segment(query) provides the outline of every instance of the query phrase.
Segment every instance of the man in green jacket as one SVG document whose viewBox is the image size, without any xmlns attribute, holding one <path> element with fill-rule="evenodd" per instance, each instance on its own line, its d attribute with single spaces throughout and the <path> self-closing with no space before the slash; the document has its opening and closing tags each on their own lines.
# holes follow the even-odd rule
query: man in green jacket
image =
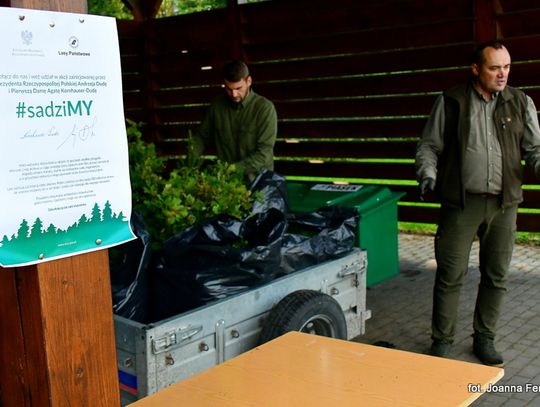
<svg viewBox="0 0 540 407">
<path fill-rule="evenodd" d="M 214 99 L 206 113 L 202 122 L 194 134 L 194 154 L 201 155 L 207 147 L 213 145 L 216 150 L 217 157 L 224 161 L 236 164 L 244 173 L 247 181 L 252 181 L 261 170 L 273 170 L 273 150 L 277 134 L 277 116 L 275 108 L 272 102 L 251 90 L 252 80 L 247 66 L 244 62 L 236 60 L 225 64 L 222 70 L 223 85 L 226 93 Z"/>
<path fill-rule="evenodd" d="M 472 67 L 473 78 L 470 83 L 447 90 L 437 99 L 417 147 L 416 168 L 421 197 L 433 194 L 441 201 L 439 222 L 435 240 L 435 254 L 437 266 L 433 296 L 432 335 L 431 355 L 445 357 L 449 354 L 454 339 L 460 290 L 467 270 L 471 246 L 475 237 L 479 237 L 480 251 L 479 260 L 480 278 L 473 323 L 473 353 L 485 364 L 503 367 L 504 359 L 494 346 L 496 326 L 506 288 L 506 283 L 515 237 L 517 208 L 522 199 L 522 158 L 540 177 L 540 131 L 536 108 L 531 98 L 520 91 L 507 85 L 511 62 L 509 51 L 499 41 L 490 41 L 479 46 L 475 52 Z"/>
</svg>

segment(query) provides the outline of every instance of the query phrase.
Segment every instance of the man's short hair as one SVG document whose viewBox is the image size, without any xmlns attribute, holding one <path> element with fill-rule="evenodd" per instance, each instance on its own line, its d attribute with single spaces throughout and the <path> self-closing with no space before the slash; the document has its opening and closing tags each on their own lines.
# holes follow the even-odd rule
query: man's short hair
<svg viewBox="0 0 540 407">
<path fill-rule="evenodd" d="M 480 65 L 485 61 L 484 54 L 484 50 L 487 48 L 501 49 L 505 48 L 504 44 L 502 44 L 502 42 L 498 40 L 492 40 L 485 42 L 478 45 L 473 54 L 473 58 L 472 62 L 478 65 Z"/>
<path fill-rule="evenodd" d="M 238 60 L 234 60 L 226 63 L 222 69 L 222 78 L 228 82 L 235 83 L 247 78 L 250 75 L 248 67 L 243 61 Z"/>
</svg>

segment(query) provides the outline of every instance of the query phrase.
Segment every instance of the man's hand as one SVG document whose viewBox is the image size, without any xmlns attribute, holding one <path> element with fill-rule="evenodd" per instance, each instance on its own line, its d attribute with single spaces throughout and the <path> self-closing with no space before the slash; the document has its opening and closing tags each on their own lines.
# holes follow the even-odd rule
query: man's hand
<svg viewBox="0 0 540 407">
<path fill-rule="evenodd" d="M 423 201 L 428 197 L 433 194 L 435 187 L 435 180 L 432 178 L 428 177 L 423 179 L 422 179 L 419 186 L 420 192 L 420 199 Z"/>
</svg>

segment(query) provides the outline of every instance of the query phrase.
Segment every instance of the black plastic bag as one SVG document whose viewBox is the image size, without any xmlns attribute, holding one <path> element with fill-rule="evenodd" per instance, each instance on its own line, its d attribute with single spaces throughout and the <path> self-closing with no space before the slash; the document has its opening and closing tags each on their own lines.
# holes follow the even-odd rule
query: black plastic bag
<svg viewBox="0 0 540 407">
<path fill-rule="evenodd" d="M 142 217 L 133 212 L 130 221 L 132 229 L 137 239 L 130 241 L 118 246 L 109 249 L 109 261 L 113 308 L 114 314 L 139 322 L 145 323 L 148 317 L 148 270 L 151 259 L 151 250 L 150 248 L 151 238 L 145 227 Z"/>
<path fill-rule="evenodd" d="M 276 209 L 285 215 L 289 212 L 288 207 L 287 187 L 285 178 L 279 174 L 269 170 L 265 170 L 258 174 L 258 175 L 253 181 L 250 186 L 250 191 L 254 192 L 257 191 L 264 195 L 264 202 L 254 202 L 252 212 L 253 214 L 265 212 L 272 208 Z"/>
<path fill-rule="evenodd" d="M 288 219 L 288 229 L 282 240 L 281 259 L 280 267 L 281 273 L 286 274 L 332 259 L 337 258 L 351 251 L 355 245 L 357 238 L 356 234 L 358 215 L 355 208 L 334 206 L 329 206 L 312 213 L 289 214 Z"/>
<path fill-rule="evenodd" d="M 228 297 L 269 281 L 274 278 L 274 273 L 278 271 L 281 245 L 279 241 L 274 242 L 267 245 L 247 248 L 237 248 L 219 245 L 195 245 L 185 244 L 180 240 L 168 241 L 167 248 L 163 251 L 162 261 L 154 271 L 155 287 L 152 315 L 153 320 L 160 320 L 198 307 L 210 302 Z"/>
<path fill-rule="evenodd" d="M 151 300 L 150 321 L 156 321 L 165 319 L 201 306 L 207 303 L 228 297 L 257 286 L 271 281 L 278 276 L 311 266 L 326 260 L 338 257 L 350 251 L 356 243 L 357 214 L 355 209 L 331 206 L 323 208 L 314 213 L 298 214 L 288 214 L 286 179 L 273 172 L 265 171 L 259 175 L 251 185 L 251 191 L 261 191 L 265 197 L 264 202 L 255 202 L 251 216 L 243 220 L 220 216 L 186 229 L 165 241 L 161 252 L 154 255 L 155 264 L 152 268 Z"/>
<path fill-rule="evenodd" d="M 286 183 L 283 177 L 271 171 L 264 171 L 257 176 L 250 187 L 250 191 L 262 193 L 264 197 L 263 202 L 255 202 L 250 216 L 242 220 L 221 216 L 186 229 L 165 241 L 153 278 L 153 304 L 152 319 L 159 320 L 195 308 L 207 303 L 227 297 L 272 280 L 279 271 L 281 242 L 286 226 Z"/>
</svg>

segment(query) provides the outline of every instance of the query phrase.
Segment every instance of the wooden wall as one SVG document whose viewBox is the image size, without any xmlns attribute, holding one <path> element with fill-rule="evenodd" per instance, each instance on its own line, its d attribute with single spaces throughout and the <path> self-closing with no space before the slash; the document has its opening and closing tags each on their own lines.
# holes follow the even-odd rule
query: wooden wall
<svg viewBox="0 0 540 407">
<path fill-rule="evenodd" d="M 126 117 L 146 123 L 145 137 L 158 145 L 160 151 L 173 159 L 183 153 L 188 129 L 196 127 L 209 101 L 220 91 L 219 68 L 223 62 L 234 57 L 242 57 L 250 64 L 255 90 L 275 102 L 279 118 L 279 137 L 275 149 L 277 171 L 291 179 L 314 177 L 325 181 L 331 179 L 361 183 L 381 183 L 406 194 L 399 204 L 399 221 L 434 222 L 438 208 L 431 206 L 419 206 L 414 170 L 415 147 L 434 100 L 442 90 L 470 78 L 470 55 L 476 44 L 497 36 L 505 41 L 514 60 L 509 84 L 524 89 L 540 107 L 540 8 L 540 4 L 533 0 L 381 0 L 377 1 L 345 0 L 271 0 L 266 2 L 230 7 L 226 9 L 156 20 L 119 22 L 123 68 Z M 540 209 L 540 192 L 533 187 L 539 182 L 527 171 L 525 197 L 518 221 L 518 229 L 535 232 L 540 225 L 540 216 L 525 208 Z"/>
</svg>

